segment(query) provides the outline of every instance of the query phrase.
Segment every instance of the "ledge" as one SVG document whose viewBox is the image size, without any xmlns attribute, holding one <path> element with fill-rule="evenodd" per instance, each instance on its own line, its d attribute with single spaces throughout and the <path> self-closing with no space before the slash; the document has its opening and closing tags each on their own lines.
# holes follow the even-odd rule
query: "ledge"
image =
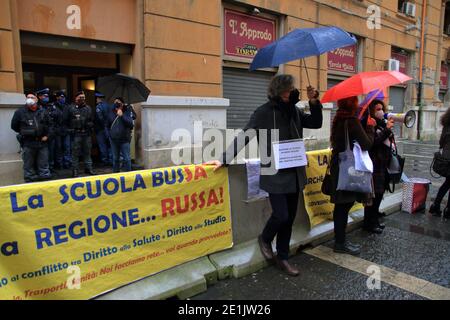
<svg viewBox="0 0 450 320">
<path fill-rule="evenodd" d="M 26 98 L 24 94 L 19 93 L 1 92 L 0 93 L 0 106 L 20 105 L 24 105 L 25 103 Z"/>
<path fill-rule="evenodd" d="M 142 104 L 143 108 L 155 106 L 162 107 L 160 106 L 175 107 L 184 107 L 188 106 L 197 107 L 229 107 L 230 103 L 229 99 L 220 98 L 202 97 L 194 97 L 172 96 L 150 96 L 146 103 Z"/>
</svg>

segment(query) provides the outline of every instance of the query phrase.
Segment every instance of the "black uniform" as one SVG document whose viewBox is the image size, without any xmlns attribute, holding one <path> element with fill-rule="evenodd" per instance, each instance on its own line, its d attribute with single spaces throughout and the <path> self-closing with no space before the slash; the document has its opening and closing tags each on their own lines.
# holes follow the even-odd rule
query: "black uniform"
<svg viewBox="0 0 450 320">
<path fill-rule="evenodd" d="M 91 153 L 92 143 L 91 135 L 94 127 L 93 114 L 91 107 L 85 104 L 80 106 L 73 104 L 66 109 L 64 117 L 64 121 L 73 137 L 72 146 L 72 168 L 74 172 L 74 176 L 78 176 L 79 164 L 79 157 L 83 156 L 86 172 L 91 174 L 93 173 Z"/>
<path fill-rule="evenodd" d="M 69 107 L 69 105 L 56 102 L 55 105 L 59 110 L 61 114 L 61 124 L 57 133 L 56 144 L 56 157 L 55 161 L 58 166 L 67 169 L 70 167 L 72 162 L 71 157 L 71 138 L 69 133 L 69 129 L 66 123 L 64 123 L 63 116 L 66 111 Z"/>
<path fill-rule="evenodd" d="M 23 154 L 22 154 L 24 165 L 24 178 L 26 182 L 32 182 L 41 179 L 47 179 L 51 178 L 48 160 L 48 143 L 41 140 L 44 137 L 48 137 L 49 131 L 49 121 L 46 111 L 39 107 L 36 111 L 32 111 L 27 105 L 15 112 L 11 122 L 11 128 L 20 135 L 21 144 L 23 149 Z"/>
<path fill-rule="evenodd" d="M 58 159 L 57 152 L 58 154 L 57 145 L 57 140 L 60 133 L 60 129 L 62 125 L 63 119 L 63 113 L 56 105 L 52 103 L 42 104 L 42 108 L 44 109 L 47 114 L 49 121 L 49 134 L 48 138 L 49 138 L 48 144 L 49 152 L 49 167 L 52 172 L 55 166 L 56 165 L 61 167 L 63 163 L 58 163 Z"/>
</svg>

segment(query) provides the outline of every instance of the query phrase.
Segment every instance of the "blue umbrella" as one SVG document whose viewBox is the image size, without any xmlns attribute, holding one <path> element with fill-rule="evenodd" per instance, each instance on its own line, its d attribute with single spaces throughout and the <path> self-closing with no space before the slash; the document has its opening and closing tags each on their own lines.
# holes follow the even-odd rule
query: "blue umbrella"
<svg viewBox="0 0 450 320">
<path fill-rule="evenodd" d="M 307 28 L 303 29 L 295 29 L 278 40 L 259 50 L 250 67 L 250 70 L 255 70 L 260 68 L 275 67 L 287 62 L 312 56 L 317 56 L 336 49 L 356 44 L 356 39 L 348 33 L 340 28 L 332 26 L 332 27 Z"/>
</svg>

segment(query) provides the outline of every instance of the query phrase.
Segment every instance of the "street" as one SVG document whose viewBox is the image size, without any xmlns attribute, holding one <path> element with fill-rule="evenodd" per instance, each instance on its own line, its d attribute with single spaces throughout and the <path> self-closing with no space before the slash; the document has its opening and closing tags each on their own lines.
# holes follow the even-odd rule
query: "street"
<svg viewBox="0 0 450 320">
<path fill-rule="evenodd" d="M 362 253 L 358 258 L 347 255 L 337 255 L 332 252 L 333 240 L 314 248 L 305 248 L 290 259 L 301 271 L 300 277 L 294 278 L 286 276 L 273 266 L 241 279 L 231 279 L 223 281 L 209 288 L 207 292 L 192 298 L 196 300 L 213 300 L 217 299 L 234 300 L 258 300 L 262 299 L 275 300 L 312 300 L 323 299 L 328 300 L 341 299 L 348 300 L 385 299 L 411 300 L 434 299 L 450 299 L 450 221 L 431 216 L 427 211 L 412 215 L 404 212 L 398 212 L 385 218 L 386 229 L 382 235 L 370 235 L 362 230 L 355 230 L 348 235 L 349 241 L 362 245 Z M 427 207 L 435 195 L 443 179 L 430 179 L 429 167 L 436 144 L 408 143 L 403 151 L 407 156 L 405 172 L 408 177 L 424 177 L 432 181 Z M 379 288 L 369 289 L 367 283 L 374 270 L 369 268 L 374 265 L 378 267 L 381 283 Z"/>
</svg>

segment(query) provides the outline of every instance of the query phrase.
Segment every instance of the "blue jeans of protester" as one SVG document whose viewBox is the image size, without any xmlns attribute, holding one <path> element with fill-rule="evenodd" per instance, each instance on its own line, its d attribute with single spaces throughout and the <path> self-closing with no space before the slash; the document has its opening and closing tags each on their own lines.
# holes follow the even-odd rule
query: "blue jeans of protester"
<svg viewBox="0 0 450 320">
<path fill-rule="evenodd" d="M 124 166 L 124 170 L 127 172 L 131 171 L 131 155 L 130 142 L 125 142 L 111 139 L 111 144 L 113 159 L 113 172 L 116 173 L 120 172 L 121 156 L 123 157 Z"/>
</svg>

